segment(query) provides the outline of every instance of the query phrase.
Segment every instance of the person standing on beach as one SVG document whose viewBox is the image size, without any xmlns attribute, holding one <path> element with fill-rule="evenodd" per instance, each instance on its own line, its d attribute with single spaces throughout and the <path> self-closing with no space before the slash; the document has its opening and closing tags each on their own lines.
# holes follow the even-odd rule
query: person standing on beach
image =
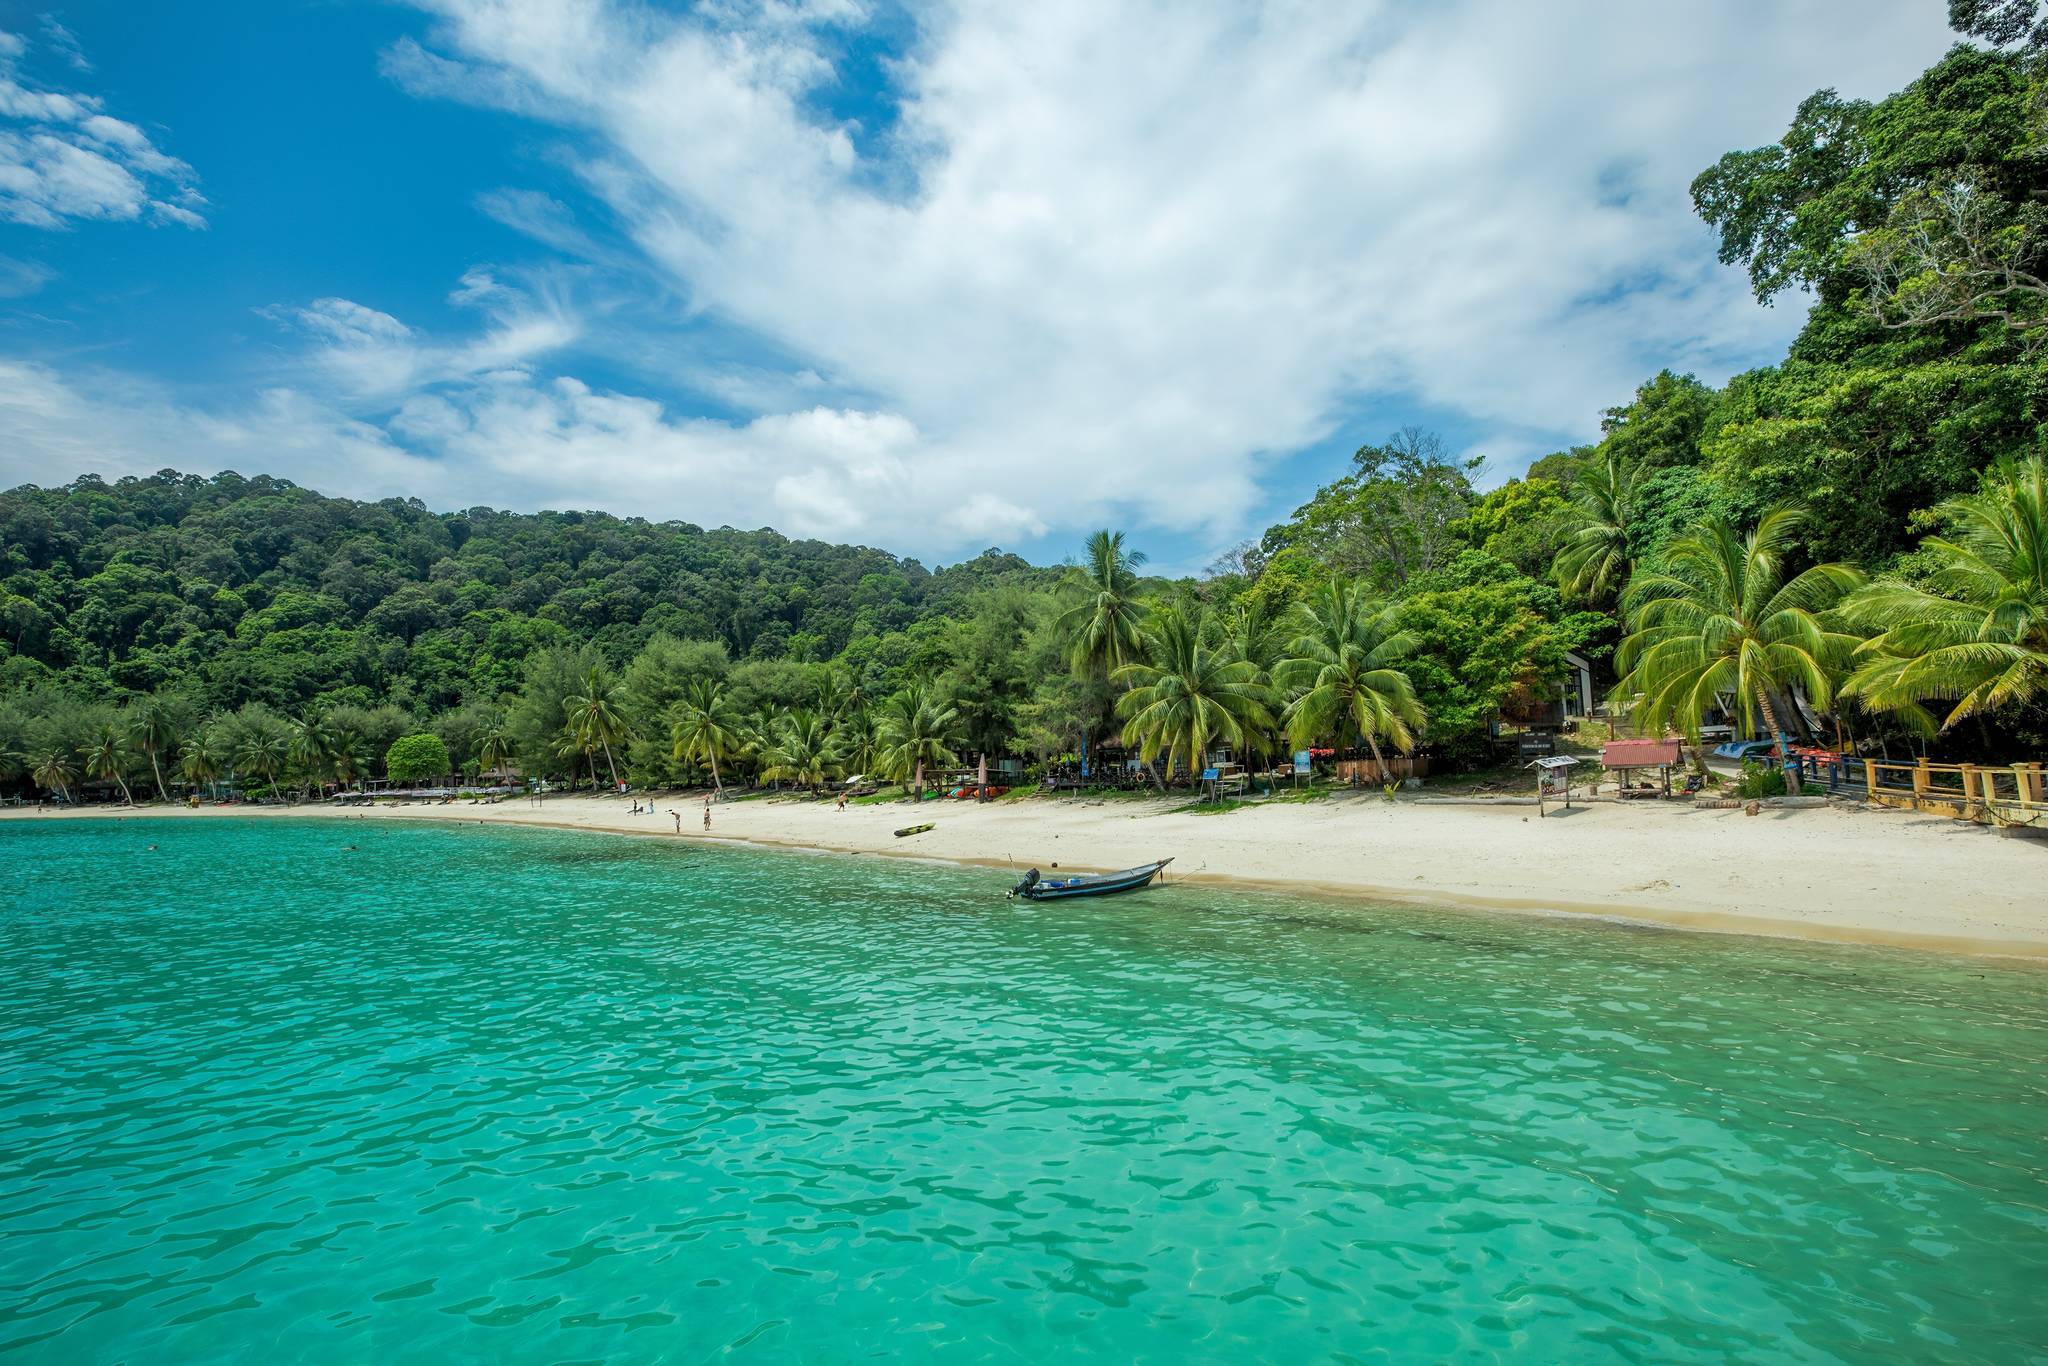
<svg viewBox="0 0 2048 1366">
<path fill-rule="evenodd" d="M 675 818 L 675 833 L 680 836 L 681 827 L 680 823 L 681 819 L 679 811 L 671 809 L 669 813 Z"/>
<path fill-rule="evenodd" d="M 711 807 L 709 801 L 707 800 L 704 807 L 703 814 L 703 829 L 705 833 L 709 833 L 711 829 L 712 819 Z"/>
</svg>

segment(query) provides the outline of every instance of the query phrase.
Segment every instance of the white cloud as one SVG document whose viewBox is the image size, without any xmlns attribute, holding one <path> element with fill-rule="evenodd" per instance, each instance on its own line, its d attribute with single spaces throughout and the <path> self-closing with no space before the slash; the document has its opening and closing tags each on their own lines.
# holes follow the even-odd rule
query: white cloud
<svg viewBox="0 0 2048 1366">
<path fill-rule="evenodd" d="M 53 277 L 54 272 L 40 262 L 0 255 L 0 298 L 19 298 L 34 294 Z"/>
<path fill-rule="evenodd" d="M 417 496 L 444 502 L 457 492 L 436 463 L 398 448 L 377 426 L 352 419 L 323 402 L 287 388 L 265 389 L 231 412 L 210 412 L 182 403 L 158 385 L 121 374 L 97 371 L 66 375 L 40 364 L 0 359 L 0 429 L 10 433 L 9 451 L 0 457 L 0 478 L 10 485 L 27 480 L 50 484 L 89 471 L 109 478 L 153 473 L 161 467 L 207 473 L 228 469 L 293 477 L 318 487 L 333 483 L 360 497 Z"/>
<path fill-rule="evenodd" d="M 572 347 L 612 343 L 602 322 L 490 269 L 467 274 L 449 297 L 482 317 L 472 336 L 437 337 L 366 305 L 332 298 L 277 314 L 303 338 L 283 383 L 228 417 L 37 372 L 94 431 L 188 433 L 215 421 L 256 441 L 279 410 L 308 414 L 297 460 L 257 463 L 338 491 L 367 491 L 403 474 L 431 501 L 573 506 L 748 524 L 942 553 L 1115 519 L 1225 542 L 1242 533 L 1268 462 L 1331 436 L 1347 411 L 1412 404 L 1495 434 L 1495 471 L 1596 432 L 1599 413 L 1665 364 L 1717 378 L 1771 356 L 1798 324 L 1797 308 L 1758 309 L 1689 209 L 1687 182 L 1724 150 L 1770 141 L 1817 86 L 1877 97 L 1909 81 L 1948 41 L 1929 0 L 1815 0 L 1797 5 L 1612 6 L 1591 0 L 1182 6 L 1155 0 L 926 7 L 911 49 L 891 65 L 893 122 L 861 127 L 819 113 L 836 86 L 831 56 L 861 7 L 725 0 L 680 16 L 622 0 L 418 0 L 438 17 L 431 34 L 386 53 L 384 71 L 414 93 L 502 107 L 553 126 L 581 151 L 574 169 L 641 255 L 603 245 L 559 198 L 514 187 L 484 197 L 486 213 L 597 269 L 640 271 L 648 307 L 674 307 L 673 372 L 743 410 L 731 423 L 691 417 L 563 374 Z M 36 117 L 148 178 L 116 130 L 88 133 L 81 113 Z M 706 320 L 759 344 L 710 359 L 694 326 Z M 16 87 L 0 101 L 75 99 Z"/>
<path fill-rule="evenodd" d="M 471 339 L 441 343 L 425 337 L 391 315 L 346 299 L 323 297 L 302 308 L 266 310 L 266 317 L 297 330 L 310 345 L 297 359 L 296 368 L 320 388 L 336 389 L 349 399 L 394 401 L 433 385 L 471 381 L 485 376 L 526 377 L 531 363 L 572 343 L 578 335 L 578 321 L 564 312 L 532 302 L 525 294 L 500 284 L 485 271 L 468 272 L 450 299 L 461 304 L 488 308 L 492 318 L 488 328 Z"/>
<path fill-rule="evenodd" d="M 40 89 L 24 82 L 18 66 L 29 45 L 20 35 L 0 32 L 0 116 L 16 126 L 0 128 L 0 219 L 46 229 L 60 228 L 72 220 L 145 220 L 205 227 L 195 175 L 187 164 L 160 151 L 138 126 L 106 114 L 96 97 Z M 77 71 L 91 70 L 68 31 L 48 17 L 44 20 L 45 38 Z"/>
<path fill-rule="evenodd" d="M 919 434 L 899 416 L 822 407 L 735 423 L 676 417 L 649 399 L 594 390 L 571 377 L 541 382 L 517 372 L 479 373 L 468 382 L 413 395 L 383 422 L 363 420 L 331 400 L 299 388 L 274 386 L 229 409 L 201 409 L 181 401 L 162 387 L 116 373 L 62 374 L 45 365 L 0 360 L 0 427 L 14 438 L 0 453 L 0 487 L 28 481 L 52 483 L 86 470 L 111 478 L 172 468 L 193 472 L 269 473 L 335 494 L 365 498 L 412 496 L 444 509 L 482 504 L 525 509 L 568 506 L 718 525 L 771 526 L 795 536 L 858 537 L 867 529 L 863 509 L 880 500 L 910 506 L 916 497 L 909 456 L 919 448 Z M 954 511 L 946 532 L 976 542 L 1044 530 L 994 496 Z M 787 471 L 771 481 L 761 478 L 764 467 Z"/>
<path fill-rule="evenodd" d="M 1799 5 L 1643 6 L 1479 0 L 1422 11 L 1399 5 L 962 4 L 924 11 L 917 45 L 897 69 L 900 124 L 884 138 L 815 112 L 833 80 L 830 37 L 790 7 L 728 6 L 690 20 L 579 0 L 425 0 L 440 20 L 429 46 L 401 45 L 387 67 L 412 90 L 508 107 L 591 136 L 585 179 L 695 306 L 763 335 L 842 388 L 870 394 L 918 434 L 892 479 L 842 479 L 805 492 L 857 532 L 942 536 L 948 511 L 1000 503 L 1018 523 L 1074 526 L 1121 511 L 1167 527 L 1229 532 L 1256 492 L 1262 459 L 1326 438 L 1343 409 L 1378 396 L 1459 412 L 1523 453 L 1593 433 L 1599 412 L 1666 363 L 1719 377 L 1781 345 L 1798 318 L 1757 309 L 1690 212 L 1686 183 L 1724 149 L 1770 140 L 1817 85 L 1878 96 L 1910 79 L 1945 43 L 1938 8 L 1917 0 Z"/>
<path fill-rule="evenodd" d="M 75 36 L 52 14 L 42 14 L 39 20 L 43 41 L 53 49 L 59 57 L 76 71 L 88 73 L 93 70 L 92 64 L 85 56 Z"/>
</svg>

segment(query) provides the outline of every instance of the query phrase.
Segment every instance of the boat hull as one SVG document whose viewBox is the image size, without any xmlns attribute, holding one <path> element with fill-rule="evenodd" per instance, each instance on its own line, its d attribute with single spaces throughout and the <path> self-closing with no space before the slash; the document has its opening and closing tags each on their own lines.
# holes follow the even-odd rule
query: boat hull
<svg viewBox="0 0 2048 1366">
<path fill-rule="evenodd" d="M 1138 890 L 1148 886 L 1172 860 L 1164 859 L 1153 864 L 1109 874 L 1078 875 L 1072 878 L 1044 880 L 1028 888 L 1021 889 L 1015 894 L 1034 901 L 1100 896 Z"/>
</svg>

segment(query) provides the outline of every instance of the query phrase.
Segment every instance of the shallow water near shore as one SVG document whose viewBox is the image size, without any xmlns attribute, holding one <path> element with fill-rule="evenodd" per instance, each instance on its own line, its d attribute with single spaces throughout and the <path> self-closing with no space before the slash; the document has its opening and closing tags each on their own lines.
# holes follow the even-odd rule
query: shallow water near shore
<svg viewBox="0 0 2048 1366">
<path fill-rule="evenodd" d="M 2048 1361 L 2048 975 L 2036 966 L 1173 886 L 1098 903 L 1009 904 L 1004 872 L 556 832 L 344 822 L 140 820 L 0 824 L 0 1357 L 29 1361 L 752 1360 L 1103 1360 L 1998 1361 Z"/>
</svg>

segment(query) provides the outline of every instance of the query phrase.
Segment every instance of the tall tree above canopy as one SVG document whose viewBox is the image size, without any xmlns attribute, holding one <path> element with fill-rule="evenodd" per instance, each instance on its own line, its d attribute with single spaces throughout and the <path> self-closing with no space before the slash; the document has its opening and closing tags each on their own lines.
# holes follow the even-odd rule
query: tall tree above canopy
<svg viewBox="0 0 2048 1366">
<path fill-rule="evenodd" d="M 1342 575 L 1366 578 L 1383 591 L 1397 590 L 1415 575 L 1432 571 L 1453 557 L 1462 544 L 1458 528 L 1476 500 L 1470 479 L 1484 463 L 1480 458 L 1456 458 L 1440 435 L 1410 425 L 1391 435 L 1385 444 L 1363 446 L 1354 454 L 1352 474 L 1318 490 L 1313 501 L 1296 510 L 1291 524 L 1268 531 L 1261 550 L 1269 557 L 1290 546 L 1304 547 Z"/>
<path fill-rule="evenodd" d="M 1896 206 L 1913 194 L 1964 177 L 2016 207 L 2042 186 L 2042 162 L 2030 152 L 2035 139 L 2034 98 L 2026 62 L 2018 55 L 1959 46 L 1905 89 L 1875 105 L 1824 89 L 1802 101 L 1785 136 L 1769 146 L 1726 154 L 1691 185 L 1695 209 L 1720 235 L 1720 260 L 1747 266 L 1757 298 L 1766 303 L 1788 288 L 1805 286 L 1836 300 L 1861 281 L 1844 256 L 1855 236 L 1887 224 Z"/>
<path fill-rule="evenodd" d="M 1126 549 L 1124 532 L 1104 530 L 1091 534 L 1077 577 L 1080 592 L 1075 603 L 1060 617 L 1059 628 L 1070 644 L 1070 663 L 1076 675 L 1107 674 L 1129 662 L 1141 647 L 1143 608 L 1138 598 L 1138 570 L 1148 559 L 1143 552 Z"/>
<path fill-rule="evenodd" d="M 1139 597 L 1137 569 L 1146 562 L 1144 553 L 1125 549 L 1124 533 L 1100 530 L 1089 537 L 1083 564 L 1073 573 L 1077 589 L 1072 605 L 1058 618 L 1055 629 L 1066 646 L 1069 667 L 1077 679 L 1106 685 L 1116 671 L 1140 655 L 1145 608 Z"/>
<path fill-rule="evenodd" d="M 2044 10 L 2042 0 L 1949 0 L 1949 24 L 1957 31 L 2000 47 L 2022 45 L 2035 50 L 2048 49 L 2048 10 Z"/>
<path fill-rule="evenodd" d="M 1677 465 L 1695 464 L 1700 458 L 1700 440 L 1713 409 L 1715 392 L 1691 374 L 1680 375 L 1666 369 L 1639 387 L 1630 403 L 1606 410 L 1603 416 L 1601 450 L 1619 458 L 1621 462 L 1645 471 Z"/>
</svg>

